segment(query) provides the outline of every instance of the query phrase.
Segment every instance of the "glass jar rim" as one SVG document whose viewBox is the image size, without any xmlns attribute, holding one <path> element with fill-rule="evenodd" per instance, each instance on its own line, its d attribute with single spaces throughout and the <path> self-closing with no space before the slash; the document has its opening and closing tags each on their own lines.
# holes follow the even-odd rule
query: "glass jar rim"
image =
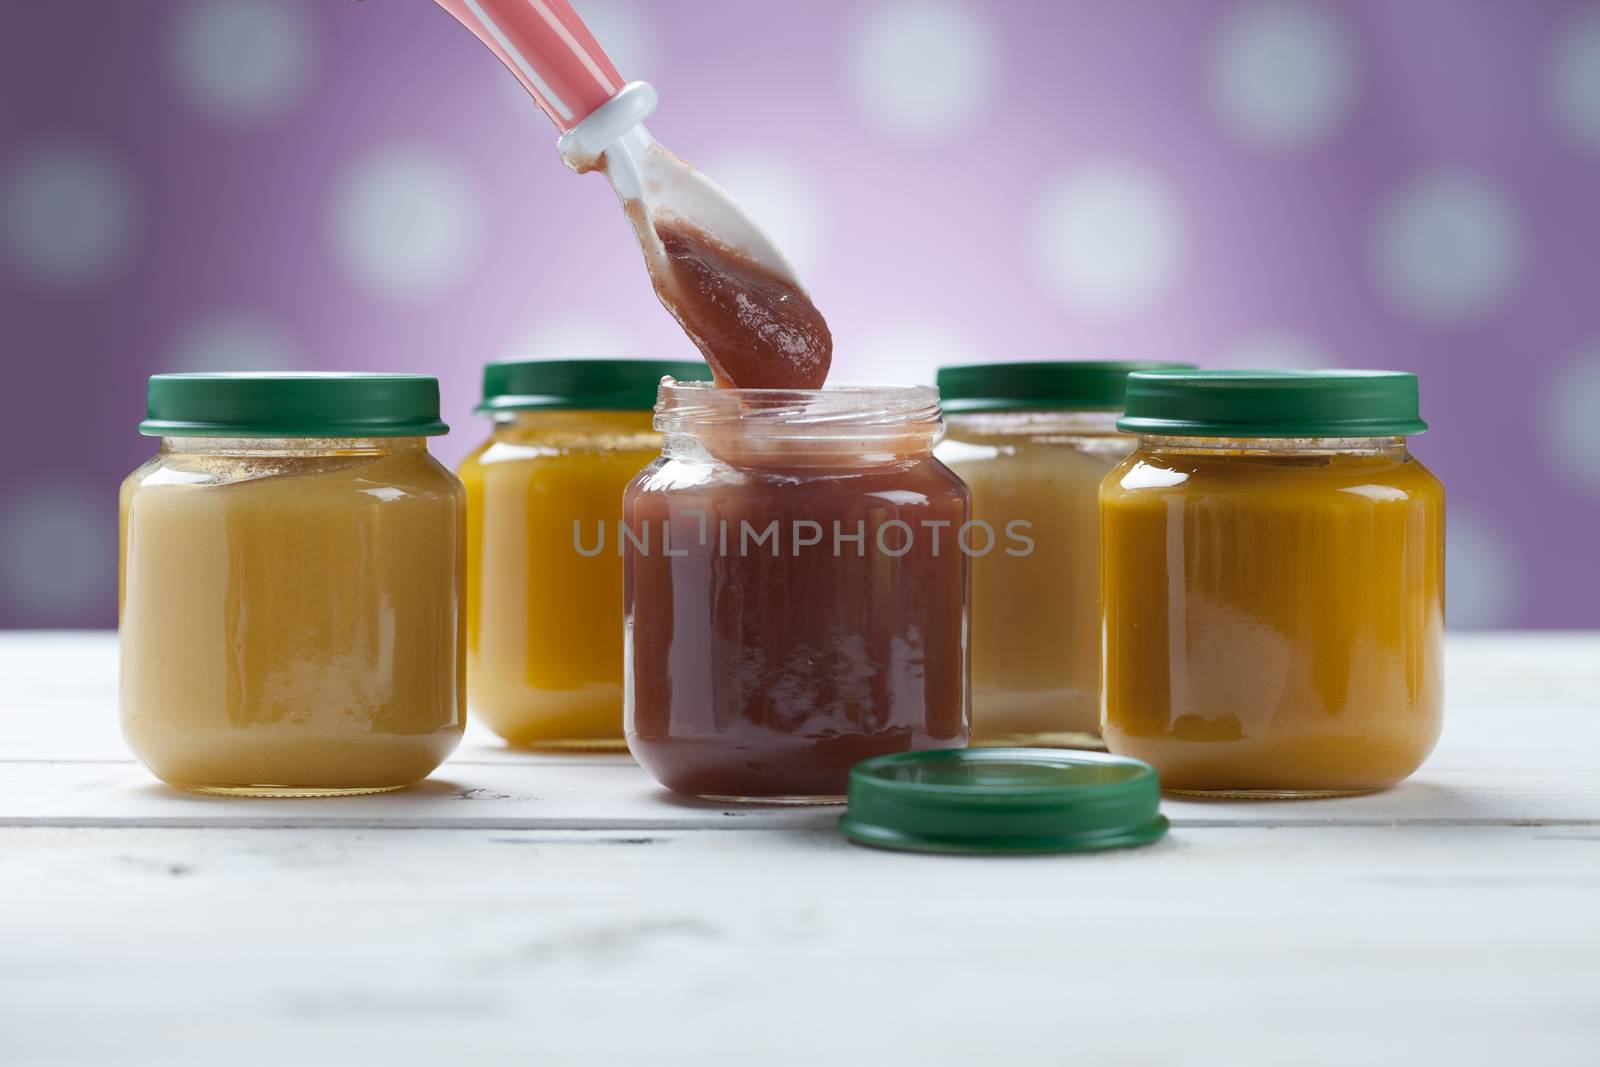
<svg viewBox="0 0 1600 1067">
<path fill-rule="evenodd" d="M 709 382 L 668 379 L 661 383 L 655 408 L 654 427 L 663 433 L 697 435 L 703 433 L 749 437 L 780 437 L 794 439 L 905 437 L 923 433 L 934 436 L 944 427 L 938 391 L 934 386 L 866 383 L 835 383 L 818 390 L 724 388 Z"/>
</svg>

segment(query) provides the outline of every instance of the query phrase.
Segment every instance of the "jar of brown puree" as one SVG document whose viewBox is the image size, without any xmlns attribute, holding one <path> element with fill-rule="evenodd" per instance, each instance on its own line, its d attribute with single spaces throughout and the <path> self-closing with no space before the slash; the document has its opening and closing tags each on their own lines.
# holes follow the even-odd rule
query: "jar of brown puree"
<svg viewBox="0 0 1600 1067">
<path fill-rule="evenodd" d="M 805 803 L 841 800 L 852 765 L 870 756 L 963 745 L 967 739 L 966 593 L 969 550 L 991 548 L 993 538 L 969 527 L 968 488 L 932 452 L 943 425 L 936 389 L 915 386 L 839 387 L 822 390 L 740 390 L 670 380 L 661 386 L 654 424 L 664 435 L 663 454 L 630 483 L 624 498 L 626 637 L 625 729 L 630 751 L 662 783 L 677 792 L 722 800 Z"/>
<path fill-rule="evenodd" d="M 436 379 L 411 375 L 157 375 L 150 380 L 145 434 L 161 437 L 160 452 L 126 479 L 121 489 L 121 716 L 125 736 L 137 757 L 167 783 L 200 792 L 258 796 L 317 796 L 376 792 L 403 787 L 429 775 L 457 745 L 464 727 L 464 490 L 457 478 L 430 456 L 425 439 L 443 432 Z"/>
</svg>

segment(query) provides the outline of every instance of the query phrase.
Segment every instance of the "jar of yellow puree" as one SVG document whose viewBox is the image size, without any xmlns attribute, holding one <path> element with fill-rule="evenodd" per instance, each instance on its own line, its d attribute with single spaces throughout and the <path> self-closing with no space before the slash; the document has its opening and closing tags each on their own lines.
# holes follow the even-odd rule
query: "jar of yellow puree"
<svg viewBox="0 0 1600 1067">
<path fill-rule="evenodd" d="M 474 712 L 512 745 L 558 749 L 623 750 L 623 577 L 618 530 L 625 486 L 661 452 L 662 438 L 652 427 L 652 410 L 661 379 L 708 380 L 710 369 L 701 361 L 531 360 L 492 362 L 485 368 L 483 400 L 478 409 L 494 420 L 490 438 L 464 461 L 459 471 L 468 493 L 468 633 L 469 697 Z"/>
<path fill-rule="evenodd" d="M 123 734 L 139 759 L 169 784 L 201 792 L 258 796 L 321 796 L 389 791 L 424 779 L 458 745 L 465 720 L 463 603 L 465 499 L 460 482 L 428 453 L 426 438 L 444 433 L 435 378 L 415 375 L 207 374 L 151 377 L 143 433 L 160 437 L 159 453 L 124 480 L 120 503 L 120 700 Z"/>
<path fill-rule="evenodd" d="M 1116 430 L 1129 371 L 1189 365 L 1133 362 L 1008 362 L 941 368 L 937 377 L 948 430 L 936 452 L 971 488 L 973 517 L 994 530 L 994 546 L 971 559 L 971 726 L 974 745 L 1100 747 L 1099 484 L 1107 472 L 1133 450 L 1135 439 Z M 974 547 L 984 549 L 986 537 L 973 535 Z"/>
<path fill-rule="evenodd" d="M 1153 763 L 1165 788 L 1179 792 L 1248 797 L 1294 797 L 1357 793 L 1385 788 L 1409 776 L 1431 752 L 1441 729 L 1445 495 L 1441 482 L 1408 452 L 1407 436 L 1423 432 L 1415 375 L 1392 372 L 1156 371 L 1130 375 L 1122 430 L 1140 435 L 1137 450 L 1107 475 L 1101 490 L 1105 740 L 1112 751 Z"/>
</svg>

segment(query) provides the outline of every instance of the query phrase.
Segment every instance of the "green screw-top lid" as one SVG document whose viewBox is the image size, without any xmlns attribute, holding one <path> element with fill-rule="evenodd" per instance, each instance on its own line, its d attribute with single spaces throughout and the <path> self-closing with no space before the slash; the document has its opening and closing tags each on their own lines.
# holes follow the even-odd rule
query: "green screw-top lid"
<svg viewBox="0 0 1600 1067">
<path fill-rule="evenodd" d="M 1419 416 L 1418 377 L 1406 372 L 1362 370 L 1267 371 L 1164 371 L 1137 372 L 1128 377 L 1126 409 L 1117 426 L 1125 432 L 1154 435 L 1282 438 L 1287 437 L 1371 437 L 1408 435 L 1424 433 L 1428 426 Z"/>
<path fill-rule="evenodd" d="M 1090 851 L 1146 844 L 1163 836 L 1168 821 L 1158 813 L 1159 785 L 1155 769 L 1139 760 L 1100 753 L 1026 748 L 925 750 L 873 758 L 853 766 L 848 781 L 848 811 L 838 825 L 847 838 L 861 844 L 899 850 L 953 853 L 1048 853 Z"/>
<path fill-rule="evenodd" d="M 345 373 L 199 373 L 154 375 L 148 380 L 147 417 L 140 425 L 140 433 L 155 436 L 272 437 L 381 437 L 436 436 L 449 432 L 441 418 L 438 379 L 428 375 Z"/>
<path fill-rule="evenodd" d="M 1074 361 L 1030 362 L 1014 361 L 941 367 L 936 378 L 944 411 L 951 413 L 992 412 L 1043 409 L 1122 410 L 1127 376 L 1132 371 L 1169 368 L 1188 368 L 1194 365 L 1183 363 L 1126 361 Z"/>
<path fill-rule="evenodd" d="M 560 409 L 617 410 L 650 410 L 655 404 L 660 380 L 667 376 L 686 381 L 711 380 L 711 370 L 704 361 L 605 359 L 517 359 L 492 362 L 485 366 L 483 399 L 476 409 L 479 413 L 513 410 Z"/>
</svg>

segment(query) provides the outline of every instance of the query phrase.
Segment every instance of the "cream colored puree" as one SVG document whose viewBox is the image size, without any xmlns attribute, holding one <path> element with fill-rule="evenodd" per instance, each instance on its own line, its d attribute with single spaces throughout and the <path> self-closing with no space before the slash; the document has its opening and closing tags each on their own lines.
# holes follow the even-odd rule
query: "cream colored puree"
<svg viewBox="0 0 1600 1067">
<path fill-rule="evenodd" d="M 281 455 L 263 457 L 260 442 L 236 442 L 251 452 L 218 456 L 229 441 L 180 438 L 124 481 L 121 493 L 122 728 L 133 751 L 165 782 L 191 789 L 245 793 L 366 792 L 400 787 L 424 778 L 457 746 L 464 726 L 464 633 L 458 623 L 465 496 L 453 476 L 429 456 L 421 438 L 373 441 L 287 442 Z"/>
<path fill-rule="evenodd" d="M 936 453 L 967 482 L 972 492 L 973 518 L 989 522 L 996 532 L 996 549 L 971 561 L 971 618 L 972 738 L 975 743 L 1098 745 L 1100 709 L 1099 520 L 1098 489 L 1105 474 L 1133 449 L 1135 438 L 1115 432 L 1113 413 L 1015 412 L 949 415 L 947 436 Z M 1024 520 L 1034 549 L 1028 555 L 1008 555 L 1006 548 L 1023 549 L 1006 537 L 1007 523 Z"/>
</svg>

